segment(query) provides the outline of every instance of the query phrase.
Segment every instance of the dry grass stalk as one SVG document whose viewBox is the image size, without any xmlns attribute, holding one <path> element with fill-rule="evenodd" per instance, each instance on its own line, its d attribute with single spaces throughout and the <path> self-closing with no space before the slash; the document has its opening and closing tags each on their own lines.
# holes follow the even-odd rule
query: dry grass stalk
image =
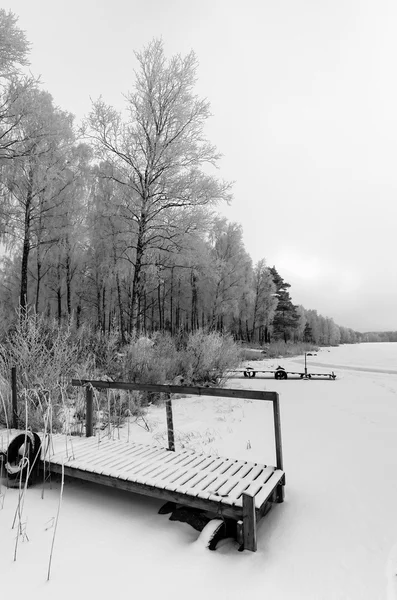
<svg viewBox="0 0 397 600">
<path fill-rule="evenodd" d="M 55 540 L 57 529 L 62 501 L 64 484 L 64 463 L 62 463 L 61 486 L 58 507 L 56 516 L 54 524 L 54 530 L 53 534 L 50 554 L 49 561 L 47 576 L 47 581 L 49 581 L 50 577 L 52 561 Z"/>
<path fill-rule="evenodd" d="M 25 455 L 22 460 L 20 476 L 19 481 L 19 485 L 18 502 L 16 511 L 13 522 L 12 529 L 14 528 L 16 519 L 18 516 L 18 524 L 14 550 L 14 563 L 17 559 L 17 553 L 19 542 L 20 537 L 27 538 L 26 531 L 26 522 L 25 525 L 25 530 L 23 527 L 22 521 L 24 502 L 28 481 L 28 477 L 27 476 L 23 486 L 22 485 L 22 476 L 23 468 L 27 465 L 29 469 L 29 460 Z"/>
</svg>

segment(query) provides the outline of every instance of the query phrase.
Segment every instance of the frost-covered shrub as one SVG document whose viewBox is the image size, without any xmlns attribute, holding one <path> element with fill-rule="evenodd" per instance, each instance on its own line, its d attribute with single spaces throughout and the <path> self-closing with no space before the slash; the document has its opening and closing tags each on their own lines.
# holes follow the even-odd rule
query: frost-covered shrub
<svg viewBox="0 0 397 600">
<path fill-rule="evenodd" d="M 190 335 L 184 355 L 183 366 L 183 374 L 188 382 L 198 384 L 210 382 L 221 382 L 227 371 L 237 367 L 241 360 L 241 353 L 239 348 L 230 335 L 222 335 L 216 332 L 208 333 L 199 331 Z"/>
<path fill-rule="evenodd" d="M 120 343 L 120 337 L 117 331 L 113 331 L 105 334 L 103 332 L 92 330 L 89 326 L 84 326 L 77 330 L 74 334 L 73 340 L 77 346 L 77 352 L 74 369 L 76 376 L 87 379 L 92 378 L 100 378 L 103 374 L 113 379 L 120 378 L 122 351 Z"/>
<path fill-rule="evenodd" d="M 77 347 L 72 338 L 70 327 L 59 328 L 55 321 L 47 320 L 43 317 L 30 312 L 20 317 L 14 327 L 7 335 L 0 349 L 0 374 L 5 381 L 10 381 L 11 367 L 16 367 L 18 383 L 18 410 L 19 426 L 23 427 L 26 425 L 36 429 L 43 427 L 45 417 L 49 415 L 50 409 L 52 424 L 56 428 L 58 424 L 58 416 L 62 403 L 62 381 L 74 374 L 74 368 L 76 363 Z M 8 392 L 6 408 L 10 418 L 11 412 L 11 393 Z M 26 412 L 28 416 L 26 421 Z"/>
<path fill-rule="evenodd" d="M 19 425 L 24 427 L 26 409 L 28 413 L 27 425 L 42 430 L 50 409 L 53 429 L 62 429 L 62 416 L 73 411 L 79 423 L 83 424 L 85 417 L 85 394 L 83 388 L 66 387 L 67 381 L 74 377 L 80 379 L 104 379 L 140 383 L 201 385 L 214 384 L 221 385 L 227 370 L 235 368 L 240 363 L 240 351 L 231 336 L 199 331 L 189 335 L 185 333 L 174 338 L 167 334 L 155 334 L 151 336 L 132 337 L 126 345 L 121 346 L 118 332 L 105 334 L 83 327 L 76 331 L 67 326 L 59 327 L 58 323 L 30 313 L 20 319 L 0 346 L 0 424 L 11 423 L 11 404 L 10 375 L 12 366 L 17 367 Z M 107 414 L 107 422 L 118 423 L 128 414 L 139 414 L 143 406 L 160 398 L 160 394 L 144 393 L 132 402 L 119 391 L 112 391 L 111 401 L 105 398 L 105 394 L 95 390 L 96 410 Z"/>
</svg>

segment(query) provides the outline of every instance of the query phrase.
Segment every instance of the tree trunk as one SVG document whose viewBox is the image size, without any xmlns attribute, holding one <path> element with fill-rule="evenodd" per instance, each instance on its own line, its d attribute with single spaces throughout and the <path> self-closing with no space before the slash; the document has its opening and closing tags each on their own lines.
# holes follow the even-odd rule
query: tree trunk
<svg viewBox="0 0 397 600">
<path fill-rule="evenodd" d="M 122 300 L 120 281 L 118 272 L 116 270 L 116 281 L 117 295 L 119 311 L 119 320 L 120 328 L 121 340 L 124 345 L 125 342 L 125 335 L 124 328 L 125 330 L 124 321 L 124 312 Z"/>
<path fill-rule="evenodd" d="M 250 336 L 250 332 L 249 328 L 248 319 L 246 321 L 246 331 L 247 341 L 249 342 L 251 341 Z"/>
<path fill-rule="evenodd" d="M 132 322 L 132 327 L 136 329 L 138 334 L 140 330 L 140 317 L 138 304 L 138 300 L 141 296 L 141 290 L 142 282 L 141 278 L 142 270 L 142 265 L 144 250 L 144 237 L 146 229 L 146 222 L 145 207 L 147 199 L 146 194 L 143 200 L 143 205 L 140 218 L 138 231 L 136 253 L 136 258 L 132 288 L 131 314 Z"/>
<path fill-rule="evenodd" d="M 162 292 L 163 290 L 162 297 L 162 308 L 163 326 L 163 333 L 166 329 L 165 308 L 165 300 L 166 294 L 165 283 L 165 279 L 164 279 L 162 287 Z"/>
<path fill-rule="evenodd" d="M 103 285 L 102 292 L 102 331 L 104 335 L 106 332 L 106 287 L 107 286 Z"/>
<path fill-rule="evenodd" d="M 145 284 L 143 294 L 143 315 L 142 313 L 143 319 L 143 332 L 145 336 L 147 332 L 147 298 L 146 281 Z"/>
<path fill-rule="evenodd" d="M 67 309 L 68 317 L 70 320 L 71 314 L 71 266 L 70 245 L 68 236 L 66 236 L 65 241 L 65 251 L 66 255 L 65 259 L 66 273 L 66 287 Z"/>
<path fill-rule="evenodd" d="M 98 272 L 96 275 L 96 294 L 97 314 L 97 330 L 101 329 L 102 320 L 101 309 L 101 291 L 99 283 Z"/>
<path fill-rule="evenodd" d="M 159 280 L 157 291 L 158 301 L 159 321 L 159 329 L 161 332 L 163 327 L 162 316 L 162 312 L 161 293 L 161 283 Z"/>
<path fill-rule="evenodd" d="M 81 322 L 81 306 L 79 303 L 76 310 L 76 328 L 79 329 Z"/>
<path fill-rule="evenodd" d="M 170 326 L 171 336 L 175 335 L 174 334 L 173 312 L 173 290 L 174 286 L 173 281 L 174 271 L 174 267 L 171 267 L 171 271 L 170 290 Z"/>
<path fill-rule="evenodd" d="M 27 303 L 28 279 L 28 264 L 30 249 L 31 219 L 31 213 L 33 197 L 33 168 L 30 167 L 28 182 L 28 187 L 26 199 L 24 222 L 24 235 L 22 252 L 21 275 L 20 298 L 21 317 L 26 313 Z"/>
<path fill-rule="evenodd" d="M 181 285 L 180 278 L 178 278 L 178 285 L 177 298 L 177 302 L 175 320 L 175 327 L 177 332 L 179 331 L 181 326 L 180 317 L 180 291 Z"/>
<path fill-rule="evenodd" d="M 258 309 L 258 302 L 259 298 L 258 291 L 256 291 L 256 295 L 254 307 L 251 335 L 252 342 L 256 339 L 256 324 Z"/>
<path fill-rule="evenodd" d="M 58 282 L 57 291 L 57 314 L 59 327 L 61 325 L 62 317 L 62 301 L 61 286 L 62 282 L 61 281 L 60 266 L 60 262 L 58 259 L 57 272 L 57 278 Z"/>
<path fill-rule="evenodd" d="M 37 251 L 36 271 L 37 275 L 36 295 L 35 304 L 35 310 L 36 314 L 38 314 L 39 308 L 40 288 L 41 280 L 41 268 L 42 266 L 40 252 L 40 247 L 38 244 Z"/>
<path fill-rule="evenodd" d="M 191 304 L 191 329 L 193 333 L 198 327 L 197 320 L 198 322 L 197 305 L 197 295 L 198 297 L 197 288 L 197 278 L 192 268 L 191 275 L 191 287 L 192 291 Z"/>
</svg>

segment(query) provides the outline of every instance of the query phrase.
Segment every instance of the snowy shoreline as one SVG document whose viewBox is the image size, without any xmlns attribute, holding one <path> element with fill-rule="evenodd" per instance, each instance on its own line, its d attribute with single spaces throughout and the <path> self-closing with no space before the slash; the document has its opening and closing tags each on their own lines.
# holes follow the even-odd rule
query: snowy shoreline
<svg viewBox="0 0 397 600">
<path fill-rule="evenodd" d="M 276 600 L 397 599 L 395 588 L 397 525 L 394 512 L 397 501 L 397 375 L 378 371 L 397 364 L 397 344 L 364 344 L 359 346 L 333 348 L 317 357 L 325 371 L 333 364 L 345 365 L 335 381 L 278 381 L 264 377 L 230 379 L 229 387 L 275 390 L 280 394 L 282 432 L 286 478 L 286 502 L 276 506 L 259 525 L 257 553 L 238 553 L 232 540 L 223 540 L 215 553 L 206 550 L 196 543 L 197 532 L 186 524 L 169 521 L 166 515 L 158 515 L 159 501 L 85 483 L 66 481 L 54 552 L 51 579 L 46 583 L 46 577 L 54 517 L 58 506 L 60 483 L 47 486 L 41 500 L 41 485 L 28 489 L 23 511 L 28 539 L 19 543 L 17 562 L 13 561 L 15 531 L 11 527 L 16 508 L 17 490 L 1 488 L 3 495 L 0 512 L 2 593 L 57 598 L 113 595 L 120 596 L 131 586 L 135 596 L 145 598 L 239 598 L 247 592 Z M 253 460 L 272 460 L 271 415 L 264 403 L 223 399 L 215 401 L 205 398 L 180 398 L 173 403 L 177 443 L 212 453 Z M 148 416 L 151 433 L 136 425 L 131 433 L 137 441 L 163 443 L 165 428 L 165 407 L 153 407 Z M 284 367 L 303 359 L 277 359 Z M 371 370 L 350 370 L 349 365 Z"/>
</svg>

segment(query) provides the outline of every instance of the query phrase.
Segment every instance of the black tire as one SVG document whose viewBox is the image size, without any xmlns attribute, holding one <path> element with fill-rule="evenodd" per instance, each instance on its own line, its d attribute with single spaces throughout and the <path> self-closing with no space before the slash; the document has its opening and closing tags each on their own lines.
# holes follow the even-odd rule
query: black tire
<svg viewBox="0 0 397 600">
<path fill-rule="evenodd" d="M 28 483 L 32 481 L 37 471 L 39 455 L 41 448 L 41 440 L 37 434 L 29 431 L 18 435 L 10 442 L 7 450 L 5 466 L 5 471 L 8 479 L 11 481 L 19 480 L 25 483 L 27 478 L 30 477 Z M 26 441 L 26 446 L 23 455 L 20 455 L 20 450 Z M 22 461 L 24 457 L 28 458 L 28 461 Z"/>
<path fill-rule="evenodd" d="M 279 369 L 281 370 L 276 370 L 275 375 L 275 379 L 281 380 L 283 379 L 287 379 L 287 373 L 283 370 Z"/>
</svg>

